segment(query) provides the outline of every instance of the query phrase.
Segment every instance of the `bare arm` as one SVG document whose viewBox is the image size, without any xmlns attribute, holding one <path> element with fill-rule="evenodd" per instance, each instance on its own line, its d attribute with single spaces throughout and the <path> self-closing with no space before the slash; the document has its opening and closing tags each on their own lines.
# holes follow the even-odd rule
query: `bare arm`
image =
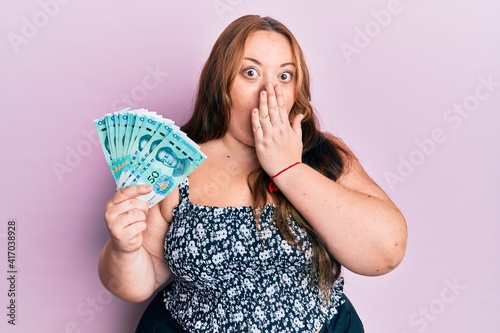
<svg viewBox="0 0 500 333">
<path fill-rule="evenodd" d="M 274 180 L 281 191 L 324 240 L 329 250 L 340 263 L 348 269 L 359 274 L 368 275 L 379 275 L 387 273 L 396 267 L 402 261 L 406 248 L 407 232 L 405 219 L 399 210 L 383 191 L 366 173 L 358 161 L 354 160 L 347 172 L 342 175 L 337 182 L 331 181 L 305 164 L 301 164 L 285 172 Z"/>
<path fill-rule="evenodd" d="M 134 186 L 119 191 L 111 198 L 106 207 L 105 217 L 110 236 L 99 258 L 98 269 L 100 278 L 104 286 L 119 298 L 132 302 L 138 302 L 143 301 L 150 297 L 158 287 L 165 283 L 170 277 L 171 273 L 163 258 L 163 243 L 168 225 L 160 210 L 160 204 L 149 209 L 144 201 L 134 198 L 150 191 L 144 186 Z"/>
</svg>

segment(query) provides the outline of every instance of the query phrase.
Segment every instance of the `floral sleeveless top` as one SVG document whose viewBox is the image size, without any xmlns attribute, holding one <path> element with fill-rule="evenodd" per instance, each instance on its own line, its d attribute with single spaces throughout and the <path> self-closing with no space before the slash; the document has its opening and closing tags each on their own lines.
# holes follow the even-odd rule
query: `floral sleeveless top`
<svg viewBox="0 0 500 333">
<path fill-rule="evenodd" d="M 290 245 L 282 236 L 273 222 L 274 205 L 268 205 L 263 208 L 258 229 L 250 206 L 220 208 L 193 204 L 189 199 L 189 186 L 187 178 L 179 187 L 180 203 L 174 210 L 173 218 L 165 240 L 165 258 L 175 277 L 174 282 L 164 293 L 164 301 L 167 309 L 182 327 L 189 332 L 316 332 L 337 313 L 337 307 L 343 303 L 343 279 L 338 279 L 333 286 L 329 305 L 323 305 L 318 289 L 311 282 L 311 246 L 305 231 L 300 228 L 295 220 L 291 219 L 292 229 L 302 242 L 302 250 Z"/>
</svg>

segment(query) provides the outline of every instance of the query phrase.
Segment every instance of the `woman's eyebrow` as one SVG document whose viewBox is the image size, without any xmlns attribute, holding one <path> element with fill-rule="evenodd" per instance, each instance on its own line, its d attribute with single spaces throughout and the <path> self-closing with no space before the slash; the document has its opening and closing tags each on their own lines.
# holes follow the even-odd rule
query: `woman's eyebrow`
<svg viewBox="0 0 500 333">
<path fill-rule="evenodd" d="M 295 63 L 291 62 L 286 62 L 288 63 L 284 63 L 280 65 L 280 68 L 285 67 L 289 65 L 292 66 L 297 67 Z"/>
<path fill-rule="evenodd" d="M 246 57 L 243 59 L 248 60 L 255 63 L 256 64 L 260 66 L 262 65 L 259 61 L 253 58 Z"/>
<path fill-rule="evenodd" d="M 260 66 L 262 65 L 259 61 L 253 58 L 247 57 L 246 57 L 243 59 L 248 60 L 255 63 L 256 64 Z M 282 64 L 281 63 L 280 68 L 290 65 L 296 67 L 296 64 L 292 62 L 287 62 Z"/>
</svg>

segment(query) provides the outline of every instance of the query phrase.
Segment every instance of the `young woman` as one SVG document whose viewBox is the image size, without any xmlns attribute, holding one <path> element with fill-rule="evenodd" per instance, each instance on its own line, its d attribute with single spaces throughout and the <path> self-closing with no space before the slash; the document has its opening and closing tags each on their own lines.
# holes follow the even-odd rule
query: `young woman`
<svg viewBox="0 0 500 333">
<path fill-rule="evenodd" d="M 351 151 L 338 138 L 320 131 L 310 100 L 310 79 L 304 56 L 294 36 L 283 24 L 271 18 L 248 15 L 233 21 L 218 38 L 202 71 L 193 116 L 182 128 L 199 145 L 208 158 L 173 192 L 157 205 L 149 209 L 145 203 L 135 198 L 150 191 L 149 187 L 141 185 L 119 190 L 106 204 L 105 219 L 111 236 L 99 259 L 99 274 L 104 285 L 117 296 L 127 301 L 138 302 L 146 300 L 160 287 L 167 284 L 148 307 L 138 327 L 139 332 L 363 332 L 362 324 L 342 290 L 341 266 L 361 275 L 382 275 L 394 269 L 403 258 L 407 239 L 406 223 L 400 211 L 383 191 L 366 173 Z"/>
</svg>

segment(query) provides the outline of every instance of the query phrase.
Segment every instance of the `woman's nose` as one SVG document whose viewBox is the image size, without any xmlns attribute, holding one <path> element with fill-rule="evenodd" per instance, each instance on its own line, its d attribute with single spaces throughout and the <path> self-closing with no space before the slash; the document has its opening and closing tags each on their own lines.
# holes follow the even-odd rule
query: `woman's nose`
<svg viewBox="0 0 500 333">
<path fill-rule="evenodd" d="M 274 80 L 269 80 L 262 85 L 261 90 L 262 91 L 274 90 L 277 84 L 279 84 L 278 80 L 276 79 Z"/>
</svg>

